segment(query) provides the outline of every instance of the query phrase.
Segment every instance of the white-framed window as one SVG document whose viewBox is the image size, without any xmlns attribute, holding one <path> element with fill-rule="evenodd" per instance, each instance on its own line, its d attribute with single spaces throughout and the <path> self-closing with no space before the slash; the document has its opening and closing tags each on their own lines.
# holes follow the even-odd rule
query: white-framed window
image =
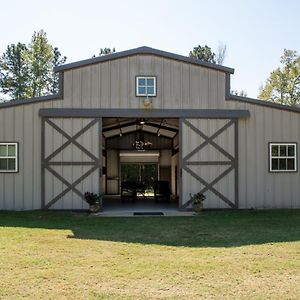
<svg viewBox="0 0 300 300">
<path fill-rule="evenodd" d="M 155 97 L 156 95 L 156 77 L 154 76 L 136 76 L 136 96 Z"/>
<path fill-rule="evenodd" d="M 269 143 L 269 171 L 272 172 L 297 172 L 297 144 L 295 143 Z"/>
<path fill-rule="evenodd" d="M 18 172 L 18 143 L 14 142 L 5 142 L 7 143 L 0 142 L 0 173 L 11 173 Z"/>
</svg>

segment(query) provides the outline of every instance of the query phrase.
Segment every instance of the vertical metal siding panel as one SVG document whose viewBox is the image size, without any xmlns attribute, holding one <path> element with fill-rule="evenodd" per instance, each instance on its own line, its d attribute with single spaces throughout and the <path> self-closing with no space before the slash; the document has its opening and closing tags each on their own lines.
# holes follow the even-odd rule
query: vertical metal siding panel
<svg viewBox="0 0 300 300">
<path fill-rule="evenodd" d="M 5 205 L 5 209 L 9 209 L 11 210 L 15 209 L 14 196 L 14 188 L 15 190 L 14 181 L 14 174 L 4 174 L 4 181 L 5 189 L 4 193 Z M 9 108 L 11 109 L 7 109 L 5 115 L 4 114 L 5 130 L 4 141 L 15 141 L 15 135 L 14 137 L 15 127 L 14 117 L 15 115 L 15 109 L 13 108 Z"/>
<path fill-rule="evenodd" d="M 101 65 L 99 64 L 95 64 L 97 65 L 92 65 L 91 68 L 90 79 L 91 83 L 90 87 L 91 91 L 90 92 L 91 96 L 91 100 L 90 107 L 92 108 L 96 108 L 100 107 L 100 71 Z"/>
<path fill-rule="evenodd" d="M 254 179 L 256 188 L 255 193 L 256 206 L 263 208 L 266 206 L 265 201 L 265 193 L 261 191 L 265 190 L 266 184 L 265 179 L 266 175 L 268 158 L 267 155 L 265 139 L 265 135 L 264 108 L 262 107 L 256 107 L 255 111 L 256 119 L 254 136 L 251 138 L 253 146 L 254 144 L 256 171 L 256 175 Z"/>
<path fill-rule="evenodd" d="M 217 71 L 209 71 L 209 91 L 208 102 L 206 105 L 206 107 L 213 108 L 215 108 L 219 106 L 218 99 L 217 86 L 218 88 L 218 75 Z"/>
<path fill-rule="evenodd" d="M 69 71 L 64 72 L 64 98 L 62 102 L 61 104 L 59 100 L 60 107 L 74 107 L 73 100 L 73 70 L 69 70 Z M 58 102 L 57 100 L 56 102 Z"/>
<path fill-rule="evenodd" d="M 91 70 L 92 66 L 88 66 L 90 67 L 83 68 L 81 74 L 81 107 L 90 108 L 92 107 L 91 102 L 91 96 L 92 92 L 91 91 L 92 87 L 92 83 L 91 76 L 92 72 Z"/>
<path fill-rule="evenodd" d="M 75 69 L 71 72 L 73 73 L 72 80 L 72 91 L 73 89 L 72 98 L 72 107 L 76 108 L 80 108 L 81 106 L 81 92 L 82 94 L 81 88 L 82 90 L 81 81 L 81 69 Z"/>
<path fill-rule="evenodd" d="M 24 141 L 24 131 L 23 133 L 24 127 L 24 113 L 23 106 L 19 106 L 14 108 L 14 118 L 13 120 L 15 125 L 14 128 L 14 141 L 20 142 L 19 143 L 19 168 L 20 172 L 18 173 L 13 174 L 14 180 L 14 209 L 18 210 L 22 210 L 24 207 L 23 199 L 24 193 L 24 180 L 23 182 L 24 177 L 23 174 L 27 173 L 27 171 L 24 167 L 24 146 L 25 148 Z M 27 145 L 27 140 L 26 143 Z"/>
<path fill-rule="evenodd" d="M 181 107 L 180 102 L 182 101 L 181 98 L 181 66 L 179 63 L 175 62 L 174 61 L 171 65 L 171 94 L 170 99 L 167 99 L 168 103 L 168 107 L 176 109 L 178 109 Z"/>
<path fill-rule="evenodd" d="M 28 176 L 24 176 L 23 181 L 24 188 L 23 195 L 23 209 L 32 209 L 33 205 L 33 173 L 34 175 L 33 167 L 33 163 L 34 159 L 36 159 L 33 155 L 34 142 L 33 127 L 33 122 L 34 118 L 33 113 L 33 107 L 31 106 L 28 107 L 24 106 L 24 116 L 23 133 L 22 131 L 23 139 L 23 153 L 24 161 L 23 165 L 24 169 L 24 173 L 28 174 Z"/>
<path fill-rule="evenodd" d="M 190 97 L 190 78 L 189 65 L 187 64 L 182 64 L 182 76 L 181 74 L 182 82 L 182 100 L 181 107 L 183 108 L 187 108 L 189 107 Z"/>
<path fill-rule="evenodd" d="M 171 97 L 171 64 L 169 60 L 165 59 L 163 61 L 163 84 L 162 88 L 163 92 L 162 100 L 158 108 L 168 108 L 173 105 L 170 105 Z"/>
<path fill-rule="evenodd" d="M 122 103 L 121 102 L 119 90 L 120 74 L 120 64 L 119 60 L 115 60 L 110 62 L 110 78 L 109 76 L 110 84 L 110 99 L 111 107 L 115 108 L 119 108 L 126 107 L 126 104 Z"/>
<path fill-rule="evenodd" d="M 0 209 L 5 209 L 4 192 L 5 191 L 4 178 L 5 174 L 1 173 L 0 174 Z M 5 129 L 4 114 L 6 110 L 5 109 L 1 109 L 3 110 L 0 110 L 0 142 L 2 142 L 4 141 Z"/>
<path fill-rule="evenodd" d="M 246 199 L 247 177 L 247 165 L 246 152 L 247 154 L 246 141 L 247 137 L 246 136 L 246 131 L 247 121 L 249 120 L 241 119 L 240 119 L 238 124 L 239 128 L 239 135 L 238 133 L 239 140 L 238 144 L 239 150 L 238 164 L 239 180 L 238 179 L 239 185 L 239 208 L 244 209 L 242 208 L 247 208 Z"/>
<path fill-rule="evenodd" d="M 209 107 L 209 78 L 208 76 L 209 72 L 207 69 L 203 68 L 199 68 L 198 71 L 199 73 L 200 71 L 200 76 L 198 85 L 199 89 L 198 92 L 200 96 L 200 99 L 199 108 L 205 107 Z"/>
<path fill-rule="evenodd" d="M 121 59 L 119 65 L 119 79 L 116 87 L 118 91 L 119 103 L 119 107 L 123 107 L 127 108 L 132 106 L 130 99 L 128 97 L 128 59 Z"/>
<path fill-rule="evenodd" d="M 195 109 L 200 107 L 200 103 L 199 84 L 200 77 L 199 75 L 199 71 L 197 67 L 190 65 L 189 69 L 190 75 L 190 105 L 189 103 L 190 108 L 195 108 Z"/>
<path fill-rule="evenodd" d="M 100 98 L 101 96 L 100 107 L 103 108 L 107 108 L 111 107 L 110 98 L 110 70 L 109 63 L 103 63 L 101 65 L 100 84 L 101 82 L 100 89 Z"/>
<path fill-rule="evenodd" d="M 151 75 L 156 75 L 157 77 L 156 87 L 157 89 L 157 94 L 155 98 L 153 100 L 153 105 L 155 108 L 159 108 L 160 107 L 160 103 L 162 103 L 163 99 L 163 86 L 164 82 L 163 73 L 163 66 L 161 58 L 155 57 L 153 57 L 153 74 Z"/>
</svg>

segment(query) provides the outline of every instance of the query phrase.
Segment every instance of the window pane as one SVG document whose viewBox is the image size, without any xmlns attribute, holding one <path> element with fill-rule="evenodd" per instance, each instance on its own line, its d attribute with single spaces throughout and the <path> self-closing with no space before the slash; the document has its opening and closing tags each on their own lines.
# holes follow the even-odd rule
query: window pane
<svg viewBox="0 0 300 300">
<path fill-rule="evenodd" d="M 279 159 L 272 159 L 272 170 L 278 170 L 279 168 Z"/>
<path fill-rule="evenodd" d="M 15 159 L 8 159 L 8 170 L 15 170 Z"/>
<path fill-rule="evenodd" d="M 295 146 L 291 145 L 289 146 L 288 147 L 288 156 L 295 156 Z"/>
<path fill-rule="evenodd" d="M 287 147 L 285 146 L 280 146 L 280 156 L 287 156 L 287 150 L 286 152 Z"/>
<path fill-rule="evenodd" d="M 279 146 L 275 145 L 272 145 L 272 156 L 278 156 L 279 152 Z"/>
<path fill-rule="evenodd" d="M 16 148 L 15 150 L 16 146 L 14 145 L 8 145 L 8 156 L 15 156 L 16 154 Z"/>
<path fill-rule="evenodd" d="M 0 145 L 0 156 L 7 156 L 7 146 L 5 145 Z"/>
<path fill-rule="evenodd" d="M 145 86 L 146 84 L 146 82 L 145 78 L 139 78 L 138 81 L 138 85 L 141 86 Z"/>
<path fill-rule="evenodd" d="M 150 95 L 154 95 L 154 87 L 147 87 L 147 94 Z"/>
<path fill-rule="evenodd" d="M 279 159 L 279 170 L 286 170 L 287 168 L 286 163 L 286 159 Z"/>
<path fill-rule="evenodd" d="M 146 88 L 144 87 L 139 87 L 138 89 L 138 93 L 143 95 L 146 94 Z"/>
<path fill-rule="evenodd" d="M 147 78 L 147 86 L 154 86 L 154 79 L 153 78 L 149 78 L 148 80 Z"/>
<path fill-rule="evenodd" d="M 3 170 L 1 171 L 6 170 L 7 170 L 7 159 L 0 159 L 0 170 Z"/>
<path fill-rule="evenodd" d="M 293 159 L 287 159 L 287 169 L 290 170 L 295 170 L 295 160 Z"/>
</svg>

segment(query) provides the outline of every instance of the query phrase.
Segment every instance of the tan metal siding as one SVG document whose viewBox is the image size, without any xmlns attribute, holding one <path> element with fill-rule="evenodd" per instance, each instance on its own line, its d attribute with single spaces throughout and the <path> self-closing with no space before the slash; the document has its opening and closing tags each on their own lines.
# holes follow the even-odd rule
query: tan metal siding
<svg viewBox="0 0 300 300">
<path fill-rule="evenodd" d="M 252 115 L 249 119 L 239 120 L 239 201 L 240 208 L 300 208 L 300 173 L 270 174 L 268 170 L 268 142 L 298 142 L 298 168 L 300 149 L 300 114 L 256 105 L 232 101 L 225 101 L 225 73 L 164 58 L 144 55 L 139 55 L 71 70 L 64 72 L 64 100 L 59 100 L 0 109 L 0 141 L 18 141 L 20 157 L 19 174 L 6 174 L 0 173 L 0 209 L 39 209 L 41 205 L 41 121 L 38 115 L 39 108 L 63 107 L 86 108 L 143 108 L 142 99 L 135 97 L 135 75 L 157 75 L 157 96 L 153 100 L 153 108 L 215 108 L 248 109 Z M 97 176 L 93 174 L 92 187 L 83 181 L 81 188 L 95 190 L 98 184 Z M 53 149 L 63 141 L 52 131 L 49 134 L 53 143 Z M 95 148 L 94 136 L 84 137 L 82 141 L 90 146 Z M 58 193 L 62 188 L 61 182 L 56 184 L 49 179 L 55 189 L 51 190 L 52 194 Z M 214 125 L 203 125 L 204 130 L 214 131 Z M 65 170 L 65 177 L 76 176 L 77 170 L 70 174 Z M 69 125 L 67 121 L 61 121 L 61 126 L 67 129 Z M 191 139 L 190 143 L 195 146 L 197 142 Z M 72 151 L 64 154 L 72 156 Z M 208 158 L 212 155 L 207 151 Z M 68 129 L 78 129 L 80 126 Z M 230 179 L 225 183 L 230 185 Z M 206 176 L 213 176 L 212 172 Z M 62 201 L 62 208 L 66 207 Z M 230 141 L 224 138 L 225 143 Z"/>
<path fill-rule="evenodd" d="M 76 107 L 111 108 L 143 108 L 143 99 L 135 96 L 135 77 L 138 75 L 152 75 L 157 76 L 157 97 L 153 97 L 153 108 L 198 108 L 202 106 L 209 108 L 216 108 L 223 105 L 225 98 L 225 73 L 168 59 L 143 55 L 139 56 L 129 57 L 71 70 L 65 72 L 64 81 L 65 85 L 64 92 L 66 97 L 62 107 Z"/>
</svg>

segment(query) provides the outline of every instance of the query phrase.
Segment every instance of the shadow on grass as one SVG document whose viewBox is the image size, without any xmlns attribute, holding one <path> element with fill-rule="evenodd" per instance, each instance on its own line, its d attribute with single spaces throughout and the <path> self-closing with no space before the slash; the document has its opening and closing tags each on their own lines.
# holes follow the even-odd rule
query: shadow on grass
<svg viewBox="0 0 300 300">
<path fill-rule="evenodd" d="M 68 238 L 134 243 L 192 247 L 233 247 L 245 245 L 296 241 L 300 241 L 300 210 L 274 210 L 272 211 L 218 211 L 204 212 L 200 215 L 195 217 L 146 217 L 112 218 L 93 217 L 85 213 L 32 211 L 28 212 L 10 212 L 0 211 L 0 227 L 8 227 L 41 228 L 48 229 L 69 229 L 73 232 Z"/>
</svg>

